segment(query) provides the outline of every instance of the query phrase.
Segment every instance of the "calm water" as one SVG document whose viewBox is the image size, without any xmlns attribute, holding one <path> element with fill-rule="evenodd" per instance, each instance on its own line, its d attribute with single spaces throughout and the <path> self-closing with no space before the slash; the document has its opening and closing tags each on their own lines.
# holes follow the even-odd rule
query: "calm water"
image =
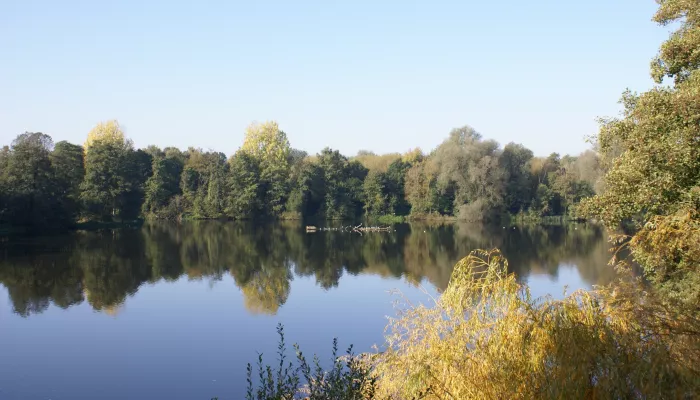
<svg viewBox="0 0 700 400">
<path fill-rule="evenodd" d="M 276 341 L 275 325 L 284 323 L 288 342 L 298 342 L 306 353 L 328 354 L 333 337 L 339 337 L 342 348 L 353 342 L 357 351 L 370 351 L 372 344 L 381 344 L 387 315 L 394 315 L 392 303 L 396 298 L 387 292 L 398 288 L 412 301 L 428 301 L 420 286 L 432 293 L 446 288 L 453 265 L 475 248 L 501 248 L 510 261 L 512 270 L 532 287 L 533 294 L 560 296 L 566 286 L 571 290 L 609 282 L 613 278 L 604 231 L 593 226 L 510 228 L 458 224 L 438 227 L 400 225 L 395 232 L 358 234 L 331 232 L 305 233 L 300 225 L 253 226 L 233 223 L 195 222 L 180 225 L 160 223 L 136 229 L 107 232 L 78 232 L 58 237 L 27 239 L 0 239 L 0 399 L 182 399 L 241 399 L 245 383 L 245 365 L 263 351 L 272 363 Z"/>
</svg>

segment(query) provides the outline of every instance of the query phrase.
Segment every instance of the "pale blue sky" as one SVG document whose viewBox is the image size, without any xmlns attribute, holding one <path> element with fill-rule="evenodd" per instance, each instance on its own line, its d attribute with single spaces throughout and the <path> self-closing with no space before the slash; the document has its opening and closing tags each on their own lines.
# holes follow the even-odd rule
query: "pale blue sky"
<svg viewBox="0 0 700 400">
<path fill-rule="evenodd" d="M 540 156 L 551 152 L 576 153 L 588 147 L 583 138 L 597 131 L 596 117 L 619 113 L 618 99 L 625 88 L 644 90 L 652 86 L 647 65 L 670 30 L 650 22 L 657 5 L 653 0 L 523 1 L 308 1 L 71 1 L 0 0 L 0 144 L 6 144 L 23 131 L 41 131 L 59 139 L 81 143 L 92 126 L 102 120 L 117 118 L 138 147 L 149 145 L 210 148 L 230 154 L 241 145 L 245 128 L 251 121 L 277 120 L 294 146 L 313 153 L 328 145 L 350 156 L 362 148 L 380 152 L 403 151 L 415 147 L 431 150 L 445 138 L 451 128 L 467 124 L 503 144 L 513 141 L 525 144 Z"/>
</svg>

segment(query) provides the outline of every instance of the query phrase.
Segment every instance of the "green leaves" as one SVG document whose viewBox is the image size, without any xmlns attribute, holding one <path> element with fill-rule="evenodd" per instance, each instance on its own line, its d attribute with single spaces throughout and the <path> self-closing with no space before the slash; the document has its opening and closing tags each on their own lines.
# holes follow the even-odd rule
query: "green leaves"
<svg viewBox="0 0 700 400">
<path fill-rule="evenodd" d="M 700 67 L 700 6 L 696 1 L 688 0 L 657 0 L 660 6 L 653 20 L 664 26 L 680 21 L 680 28 L 670 36 L 668 40 L 662 44 L 658 56 L 651 62 L 651 73 L 656 83 L 662 83 L 665 77 L 673 78 L 676 86 L 689 78 L 692 72 Z"/>
<path fill-rule="evenodd" d="M 52 165 L 51 152 L 53 148 L 53 141 L 49 136 L 41 133 L 27 133 L 18 136 L 14 141 L 12 147 L 3 149 L 0 156 L 0 222 L 32 230 L 41 229 L 45 230 L 65 227 L 71 223 L 74 210 L 68 198 L 74 196 L 64 175 L 71 175 L 59 163 Z"/>
<path fill-rule="evenodd" d="M 164 219 L 250 219 L 254 218 L 295 219 L 320 216 L 329 219 L 354 219 L 362 215 L 379 216 L 443 217 L 458 214 L 463 218 L 480 220 L 534 209 L 539 216 L 566 212 L 569 206 L 590 193 L 590 188 L 579 181 L 597 182 L 597 170 L 591 168 L 585 178 L 579 172 L 559 176 L 559 159 L 537 159 L 522 145 L 509 144 L 503 151 L 495 141 L 482 139 L 480 134 L 468 127 L 454 129 L 447 140 L 430 155 L 414 150 L 402 156 L 398 153 L 378 156 L 368 152 L 360 152 L 353 160 L 328 147 L 315 156 L 290 148 L 286 135 L 274 121 L 249 125 L 243 147 L 227 161 L 223 153 L 192 148 L 184 152 L 171 147 L 162 150 L 155 146 L 136 151 L 116 120 L 96 125 L 89 133 L 85 148 L 65 142 L 60 142 L 50 157 L 50 183 L 62 195 L 59 199 L 66 220 L 91 219 L 113 222 L 132 220 L 142 217 Z M 0 153 L 1 179 L 8 187 L 0 191 L 0 222 L 25 213 L 9 211 L 20 203 L 12 193 L 23 190 L 21 184 L 10 190 L 14 177 L 10 167 L 13 151 L 7 147 Z M 537 186 L 545 184 L 547 199 L 537 197 Z M 589 153 L 589 164 L 597 166 L 596 154 Z M 23 163 L 21 156 L 16 165 Z"/>
<path fill-rule="evenodd" d="M 583 203 L 579 210 L 588 216 L 601 219 L 607 226 L 616 227 L 621 224 L 631 224 L 638 230 L 629 243 L 633 256 L 644 268 L 648 277 L 672 297 L 682 298 L 691 303 L 700 304 L 700 287 L 694 283 L 700 281 L 698 249 L 700 245 L 698 237 L 698 202 L 693 200 L 700 187 L 700 58 L 700 4 L 695 1 L 681 0 L 659 0 L 660 6 L 654 20 L 664 25 L 680 20 L 681 26 L 662 46 L 658 57 L 652 65 L 652 73 L 658 84 L 666 77 L 674 77 L 675 87 L 657 87 L 639 95 L 625 92 L 621 101 L 625 108 L 622 118 L 602 120 L 598 141 L 608 170 L 604 178 L 604 191 L 599 195 Z"/>
</svg>

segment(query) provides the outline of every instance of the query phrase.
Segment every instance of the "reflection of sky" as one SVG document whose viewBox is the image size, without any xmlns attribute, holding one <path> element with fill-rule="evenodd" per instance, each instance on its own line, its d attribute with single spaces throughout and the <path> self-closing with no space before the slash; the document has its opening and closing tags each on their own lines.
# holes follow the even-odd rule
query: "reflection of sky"
<svg viewBox="0 0 700 400">
<path fill-rule="evenodd" d="M 27 399 L 50 399 L 54 400 L 167 398 L 171 399 L 240 398 L 245 384 L 245 364 L 256 360 L 257 351 L 264 351 L 267 362 L 274 364 L 277 339 L 275 329 L 277 323 L 283 322 L 292 357 L 291 343 L 298 342 L 309 360 L 315 352 L 327 358 L 333 337 L 339 337 L 342 352 L 351 341 L 358 351 L 369 351 L 374 344 L 381 344 L 387 315 L 394 315 L 392 302 L 398 298 L 388 292 L 397 288 L 413 303 L 430 302 L 429 296 L 400 279 L 345 274 L 336 288 L 324 290 L 317 285 L 314 277 L 296 277 L 292 280 L 289 298 L 275 316 L 251 314 L 245 309 L 243 295 L 228 274 L 219 282 L 180 280 L 142 285 L 137 293 L 111 315 L 94 311 L 87 302 L 64 310 L 52 305 L 45 312 L 24 318 L 12 313 L 6 289 L 0 286 L 0 397 L 4 400 Z M 531 275 L 526 278 L 535 296 L 562 293 L 565 284 L 569 284 L 571 291 L 585 286 L 574 266 L 562 266 L 557 276 Z M 436 292 L 425 280 L 429 293 Z"/>
<path fill-rule="evenodd" d="M 374 343 L 380 345 L 387 315 L 393 315 L 391 289 L 400 288 L 410 299 L 419 299 L 424 294 L 399 280 L 367 275 L 355 276 L 345 275 L 337 288 L 326 291 L 317 286 L 313 277 L 295 278 L 291 283 L 291 295 L 275 316 L 252 315 L 245 309 L 242 294 L 227 274 L 220 282 L 178 280 L 145 285 L 114 315 L 96 312 L 85 302 L 65 310 L 52 305 L 46 312 L 23 318 L 12 313 L 5 288 L 0 287 L 0 355 L 0 397 L 4 400 L 27 399 L 109 399 L 166 398 L 171 399 L 238 398 L 245 384 L 245 364 L 256 360 L 257 351 L 264 351 L 268 362 L 273 363 L 277 337 L 274 329 L 279 321 L 284 324 L 292 356 L 291 344 L 298 341 L 309 360 L 314 352 L 328 355 L 333 337 L 338 337 L 343 351 L 352 340 L 358 351 L 368 351 Z"/>
<path fill-rule="evenodd" d="M 542 274 L 530 274 L 524 278 L 529 287 L 533 297 L 538 297 L 550 295 L 556 298 L 562 298 L 565 290 L 568 295 L 579 289 L 590 289 L 591 287 L 581 276 L 576 265 L 561 264 L 558 267 L 556 275 Z"/>
</svg>

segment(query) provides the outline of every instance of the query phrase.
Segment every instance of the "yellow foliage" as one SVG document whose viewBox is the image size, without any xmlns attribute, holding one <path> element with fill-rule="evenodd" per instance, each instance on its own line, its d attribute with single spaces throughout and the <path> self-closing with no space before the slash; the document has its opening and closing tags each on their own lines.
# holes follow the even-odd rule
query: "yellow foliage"
<svg viewBox="0 0 700 400">
<path fill-rule="evenodd" d="M 401 155 L 398 153 L 393 153 L 378 155 L 371 153 L 366 153 L 360 154 L 352 158 L 359 162 L 366 168 L 370 171 L 386 172 L 390 164 L 395 161 L 401 159 Z"/>
<path fill-rule="evenodd" d="M 432 307 L 419 306 L 406 309 L 388 325 L 387 350 L 367 357 L 378 379 L 378 398 L 474 399 L 607 398 L 688 398 L 700 390 L 700 326 L 696 312 L 671 307 L 644 291 L 637 281 L 629 280 L 590 291 L 578 291 L 561 300 L 531 298 L 528 288 L 517 281 L 500 252 L 475 251 L 456 265 L 448 288 Z"/>
<path fill-rule="evenodd" d="M 96 142 L 118 143 L 120 144 L 125 142 L 125 136 L 117 120 L 110 120 L 108 121 L 99 123 L 89 132 L 86 140 L 84 146 L 86 153 L 91 145 Z"/>
<path fill-rule="evenodd" d="M 633 255 L 636 261 L 645 266 L 653 266 L 653 274 L 650 274 L 652 280 L 660 284 L 660 289 L 665 295 L 687 303 L 691 305 L 700 305 L 700 217 L 697 209 L 691 206 L 687 206 L 682 208 L 674 214 L 665 216 L 654 216 L 633 236 L 629 243 Z"/>
<path fill-rule="evenodd" d="M 248 282 L 241 286 L 241 290 L 244 296 L 244 303 L 247 310 L 254 314 L 262 314 L 275 315 L 281 305 L 285 303 L 288 297 L 290 289 L 289 281 L 291 278 L 287 269 L 280 269 L 273 272 L 267 271 L 260 271 L 254 274 Z"/>
<path fill-rule="evenodd" d="M 241 150 L 248 153 L 254 157 L 271 166 L 284 167 L 288 166 L 288 158 L 290 150 L 290 145 L 286 133 L 280 130 L 277 122 L 273 121 L 269 121 L 262 123 L 254 123 L 248 126 L 246 130 L 244 142 Z"/>
<path fill-rule="evenodd" d="M 413 164 L 422 161 L 425 157 L 425 156 L 420 148 L 416 148 L 408 151 L 402 155 L 402 161 L 407 162 Z"/>
</svg>

